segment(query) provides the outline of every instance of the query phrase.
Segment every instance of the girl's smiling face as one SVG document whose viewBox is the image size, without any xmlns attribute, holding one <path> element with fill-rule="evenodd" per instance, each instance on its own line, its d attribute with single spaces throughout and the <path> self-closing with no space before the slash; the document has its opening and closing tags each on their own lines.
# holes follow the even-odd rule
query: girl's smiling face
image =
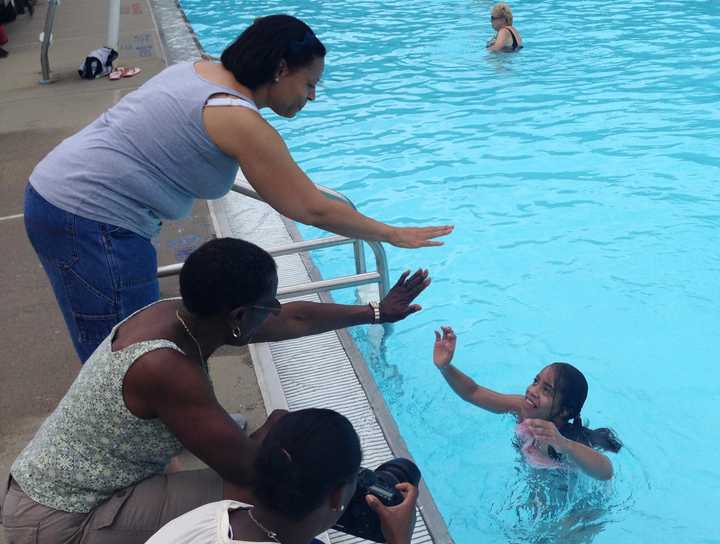
<svg viewBox="0 0 720 544">
<path fill-rule="evenodd" d="M 552 420 L 556 415 L 556 410 L 555 369 L 550 365 L 542 370 L 534 379 L 532 383 L 526 390 L 524 402 L 522 406 L 521 415 L 522 419 L 533 418 L 548 420 Z"/>
</svg>

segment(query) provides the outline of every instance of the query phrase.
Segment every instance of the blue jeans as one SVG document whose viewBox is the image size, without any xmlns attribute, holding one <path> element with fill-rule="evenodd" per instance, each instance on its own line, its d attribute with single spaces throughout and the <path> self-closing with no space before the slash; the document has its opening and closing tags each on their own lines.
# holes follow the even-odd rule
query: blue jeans
<svg viewBox="0 0 720 544">
<path fill-rule="evenodd" d="M 150 240 L 120 227 L 83 218 L 58 208 L 47 201 L 28 183 L 25 192 L 24 215 L 26 231 L 44 269 L 48 276 L 80 360 L 84 363 L 115 325 L 137 310 L 159 299 L 159 284 L 157 278 L 157 254 Z"/>
</svg>

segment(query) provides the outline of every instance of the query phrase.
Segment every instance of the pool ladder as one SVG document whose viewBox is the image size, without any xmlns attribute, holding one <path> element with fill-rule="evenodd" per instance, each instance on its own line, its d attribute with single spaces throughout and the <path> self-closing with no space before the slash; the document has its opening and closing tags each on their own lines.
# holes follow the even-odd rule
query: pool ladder
<svg viewBox="0 0 720 544">
<path fill-rule="evenodd" d="M 285 298 L 377 283 L 381 300 L 387 294 L 389 283 L 386 253 L 379 241 L 365 241 L 336 235 L 316 239 L 294 242 L 271 248 L 263 248 L 274 257 L 293 254 L 297 254 L 314 250 L 349 244 L 353 245 L 356 274 L 324 280 L 317 280 L 278 289 L 277 298 Z M 264 202 L 263 198 L 247 183 L 235 183 L 231 190 L 235 192 L 259 201 Z M 342 202 L 356 211 L 355 205 L 344 195 L 331 189 L 321 186 L 316 187 L 328 198 Z M 184 263 L 179 263 L 158 268 L 158 277 L 164 277 L 178 275 Z M 367 243 L 374 255 L 376 268 L 375 272 L 367 272 L 363 243 Z"/>
</svg>

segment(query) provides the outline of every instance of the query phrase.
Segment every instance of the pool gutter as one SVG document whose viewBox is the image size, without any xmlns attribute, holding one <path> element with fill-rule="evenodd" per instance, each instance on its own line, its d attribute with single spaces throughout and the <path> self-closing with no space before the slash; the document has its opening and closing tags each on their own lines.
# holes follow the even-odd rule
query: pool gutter
<svg viewBox="0 0 720 544">
<path fill-rule="evenodd" d="M 349 418 L 360 437 L 363 451 L 363 465 L 372 468 L 396 456 L 412 457 L 363 358 L 349 333 L 344 329 L 286 341 L 250 345 L 250 352 L 267 412 L 279 408 L 294 410 L 311 407 L 332 408 Z M 209 203 L 217 235 L 246 239 L 268 249 L 286 244 L 299 237 L 296 227 L 266 204 L 231 192 L 226 198 Z M 425 483 L 421 481 L 418 519 L 412 540 L 413 544 L 435 543 L 442 544 L 452 542 L 447 529 Z M 320 274 L 308 256 L 295 254 L 276 257 L 280 286 L 284 287 L 320 278 Z M 365 541 L 331 530 L 330 537 L 331 543 L 358 544 Z M 333 302 L 330 294 L 313 294 L 284 300 L 303 300 L 317 302 Z M 382 334 L 382 326 L 376 324 L 376 333 Z M 246 182 L 240 173 L 237 181 Z M 348 258 L 354 258 L 349 251 Z"/>
<path fill-rule="evenodd" d="M 359 381 L 363 388 L 387 443 L 395 456 L 412 458 L 408 448 L 377 384 L 368 367 L 367 363 L 347 329 L 340 329 L 336 331 L 339 340 Z M 421 480 L 419 487 L 420 495 L 419 508 L 433 542 L 437 544 L 453 543 L 448 528 L 424 480 Z M 320 280 L 322 276 L 309 255 L 302 254 L 303 263 L 312 282 Z M 283 218 L 287 230 L 293 240 L 298 241 L 303 240 L 295 224 L 290 220 Z M 335 303 L 331 294 L 324 292 L 318 295 L 322 302 Z"/>
</svg>

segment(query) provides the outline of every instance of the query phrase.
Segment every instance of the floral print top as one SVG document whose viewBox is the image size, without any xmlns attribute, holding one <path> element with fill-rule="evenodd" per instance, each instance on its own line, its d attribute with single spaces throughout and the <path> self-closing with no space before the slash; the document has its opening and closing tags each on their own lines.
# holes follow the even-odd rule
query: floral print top
<svg viewBox="0 0 720 544">
<path fill-rule="evenodd" d="M 158 419 L 141 419 L 131 413 L 125 405 L 122 389 L 124 377 L 129 368 L 139 357 L 152 350 L 166 348 L 181 351 L 176 344 L 167 340 L 153 340 L 140 342 L 113 353 L 110 340 L 114 337 L 114 329 L 88 360 L 60 403 L 12 465 L 11 474 L 21 488 L 32 500 L 51 508 L 72 513 L 87 513 L 109 498 L 117 491 L 163 472 L 172 457 L 180 453 L 183 447 L 173 433 Z M 207 365 L 203 369 L 207 375 Z"/>
</svg>

